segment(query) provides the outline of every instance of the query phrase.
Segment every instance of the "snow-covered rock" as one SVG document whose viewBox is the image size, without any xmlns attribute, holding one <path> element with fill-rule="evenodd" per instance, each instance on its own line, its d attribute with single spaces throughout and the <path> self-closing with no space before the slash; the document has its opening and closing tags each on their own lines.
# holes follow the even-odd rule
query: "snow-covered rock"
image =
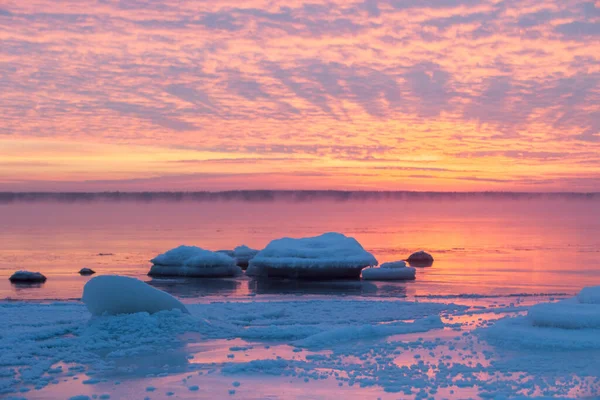
<svg viewBox="0 0 600 400">
<path fill-rule="evenodd" d="M 210 251 L 194 246 L 185 246 L 183 245 L 170 250 L 158 256 L 151 260 L 153 264 L 149 273 L 150 276 L 177 276 L 200 277 L 227 277 L 240 275 L 242 271 L 236 264 L 235 259 L 223 253 Z"/>
<path fill-rule="evenodd" d="M 259 250 L 253 249 L 245 245 L 237 246 L 234 250 L 219 250 L 216 252 L 220 253 L 225 254 L 235 259 L 237 265 L 244 270 L 248 268 L 249 262 L 256 254 L 258 254 Z"/>
<path fill-rule="evenodd" d="M 106 275 L 93 278 L 86 283 L 83 292 L 82 300 L 85 304 L 92 315 L 108 315 L 129 314 L 141 312 L 154 313 L 161 311 L 167 311 L 177 309 L 185 313 L 188 313 L 187 309 L 179 300 L 167 293 L 154 288 L 147 284 L 135 278 L 113 275 Z"/>
<path fill-rule="evenodd" d="M 415 266 L 419 267 L 430 266 L 434 263 L 434 258 L 428 253 L 424 251 L 418 251 L 408 256 L 407 260 L 411 266 Z"/>
<path fill-rule="evenodd" d="M 580 349 L 589 348 L 600 349 L 600 299 L 598 295 L 600 291 L 600 286 L 585 288 L 575 297 L 552 303 L 541 303 L 531 307 L 526 316 L 502 319 L 489 328 L 482 330 L 482 334 L 493 341 L 514 346 L 560 349 Z"/>
<path fill-rule="evenodd" d="M 95 271 L 89 268 L 82 268 L 79 272 L 80 275 L 91 275 L 96 273 Z"/>
<path fill-rule="evenodd" d="M 233 256 L 236 261 L 237 265 L 243 269 L 248 268 L 250 260 L 256 256 L 259 252 L 259 250 L 253 249 L 244 245 L 236 247 L 233 251 Z"/>
<path fill-rule="evenodd" d="M 38 283 L 45 282 L 47 278 L 39 272 L 32 272 L 24 270 L 19 270 L 12 275 L 9 279 L 11 282 L 22 283 Z"/>
<path fill-rule="evenodd" d="M 416 269 L 412 267 L 384 267 L 385 264 L 382 264 L 382 266 L 378 268 L 366 268 L 362 270 L 362 278 L 366 280 L 414 280 L 416 275 Z"/>
<path fill-rule="evenodd" d="M 326 233 L 320 236 L 304 238 L 285 238 L 273 240 L 250 261 L 247 275 L 260 275 L 272 277 L 278 277 L 308 279 L 356 279 L 360 277 L 360 271 L 365 267 L 377 265 L 378 263 L 374 256 L 366 251 L 355 239 L 339 233 Z"/>
<path fill-rule="evenodd" d="M 380 265 L 380 268 L 403 268 L 407 267 L 407 265 L 405 261 L 393 261 L 395 262 L 390 262 L 384 263 Z"/>
</svg>

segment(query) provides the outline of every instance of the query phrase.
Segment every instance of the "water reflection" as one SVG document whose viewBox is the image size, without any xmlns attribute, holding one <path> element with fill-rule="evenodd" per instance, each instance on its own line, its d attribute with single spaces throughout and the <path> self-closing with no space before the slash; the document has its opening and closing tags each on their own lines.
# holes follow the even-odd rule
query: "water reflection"
<svg viewBox="0 0 600 400">
<path fill-rule="evenodd" d="M 221 295 L 225 296 L 239 293 L 242 285 L 242 281 L 233 279 L 205 278 L 154 278 L 146 283 L 156 288 L 167 292 L 177 297 L 186 298 L 201 297 L 215 295 Z"/>
<path fill-rule="evenodd" d="M 358 281 L 354 280 L 348 281 L 306 281 L 298 280 L 257 278 L 250 280 L 249 285 L 250 292 L 257 294 L 273 294 L 280 295 L 284 294 L 309 295 L 341 295 L 369 296 L 406 297 L 406 288 L 403 284 L 395 285 L 382 285 L 374 282 Z"/>
</svg>

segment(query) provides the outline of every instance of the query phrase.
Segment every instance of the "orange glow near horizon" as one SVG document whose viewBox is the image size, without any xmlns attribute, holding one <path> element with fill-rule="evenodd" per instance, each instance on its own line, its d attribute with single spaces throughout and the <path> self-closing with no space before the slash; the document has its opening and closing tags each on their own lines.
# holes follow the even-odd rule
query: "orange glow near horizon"
<svg viewBox="0 0 600 400">
<path fill-rule="evenodd" d="M 0 191 L 30 191 L 290 189 L 596 191 L 600 190 L 600 9 L 594 1 L 522 1 L 517 6 L 498 1 L 383 0 L 318 2 L 293 1 L 281 6 L 269 1 L 174 2 L 90 2 L 37 0 L 25 2 L 7 1 L 0 6 Z"/>
</svg>

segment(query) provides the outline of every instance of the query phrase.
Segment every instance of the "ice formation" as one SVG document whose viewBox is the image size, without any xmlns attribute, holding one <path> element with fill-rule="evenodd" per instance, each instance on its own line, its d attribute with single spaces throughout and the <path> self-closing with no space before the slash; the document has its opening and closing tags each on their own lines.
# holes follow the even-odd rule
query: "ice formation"
<svg viewBox="0 0 600 400">
<path fill-rule="evenodd" d="M 362 270 L 362 278 L 366 280 L 414 280 L 416 275 L 416 269 L 412 267 L 391 266 L 386 266 L 386 264 L 399 264 L 393 263 L 382 264 L 379 268 L 366 268 Z"/>
<path fill-rule="evenodd" d="M 9 279 L 11 282 L 20 283 L 38 283 L 45 282 L 47 278 L 39 272 L 32 272 L 23 270 L 19 270 L 12 275 Z"/>
<path fill-rule="evenodd" d="M 185 246 L 183 245 L 163 253 L 151 260 L 153 264 L 149 273 L 150 276 L 177 276 L 200 277 L 221 277 L 236 276 L 241 274 L 242 270 L 236 265 L 236 261 L 231 257 L 220 252 L 214 252 L 194 246 Z"/>
<path fill-rule="evenodd" d="M 188 312 L 185 306 L 178 300 L 169 294 L 160 290 L 156 289 L 141 281 L 135 278 L 113 275 L 105 275 L 93 278 L 84 285 L 82 300 L 85 304 L 92 315 L 108 315 L 129 314 L 142 312 L 146 312 L 152 314 L 161 311 L 168 311 L 176 309 L 186 313 Z"/>
<path fill-rule="evenodd" d="M 575 297 L 552 303 L 540 303 L 529 308 L 527 315 L 519 317 L 502 319 L 492 326 L 480 332 L 483 336 L 495 343 L 508 344 L 512 347 L 515 346 L 556 349 L 600 349 L 600 286 L 586 287 Z"/>
<path fill-rule="evenodd" d="M 233 257 L 235 258 L 237 265 L 243 269 L 246 269 L 249 265 L 250 260 L 256 256 L 259 252 L 259 250 L 253 249 L 244 245 L 236 247 L 233 251 Z"/>
<path fill-rule="evenodd" d="M 393 261 L 395 262 L 390 262 L 382 263 L 380 266 L 380 268 L 402 268 L 407 267 L 407 265 L 405 261 Z"/>
<path fill-rule="evenodd" d="M 80 275 L 91 275 L 96 273 L 95 271 L 89 268 L 82 268 L 79 272 Z"/>
<path fill-rule="evenodd" d="M 273 240 L 250 261 L 247 275 L 262 275 L 272 277 L 300 278 L 309 279 L 331 279 L 358 278 L 362 269 L 368 266 L 373 266 L 379 264 L 374 256 L 366 251 L 355 239 L 339 233 L 326 233 L 320 236 L 304 238 L 285 238 Z"/>
<path fill-rule="evenodd" d="M 407 259 L 407 260 L 411 266 L 423 267 L 424 266 L 430 266 L 433 264 L 434 260 L 432 256 L 428 253 L 424 251 L 421 250 L 414 253 L 410 255 Z"/>
</svg>

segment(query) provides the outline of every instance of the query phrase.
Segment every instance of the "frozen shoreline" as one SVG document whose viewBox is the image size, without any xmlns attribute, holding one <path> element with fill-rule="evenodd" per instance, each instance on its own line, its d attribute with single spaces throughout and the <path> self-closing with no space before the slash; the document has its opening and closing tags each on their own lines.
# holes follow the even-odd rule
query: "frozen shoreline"
<svg viewBox="0 0 600 400">
<path fill-rule="evenodd" d="M 341 392 L 348 398 L 370 397 L 395 398 L 510 396 L 519 395 L 588 396 L 599 392 L 600 348 L 587 348 L 584 367 L 581 352 L 522 349 L 496 347 L 481 337 L 480 331 L 499 318 L 524 314 L 532 304 L 560 299 L 549 296 L 512 296 L 490 297 L 465 294 L 461 296 L 420 298 L 415 301 L 392 299 L 338 298 L 320 299 L 282 296 L 278 299 L 257 297 L 243 301 L 222 301 L 206 303 L 185 303 L 192 316 L 175 311 L 92 318 L 81 303 L 0 302 L 1 342 L 0 393 L 35 399 L 105 394 L 115 398 L 131 395 L 135 398 L 170 398 L 170 391 L 180 398 L 237 396 L 241 398 L 259 398 L 271 395 L 277 398 L 292 398 L 301 393 L 318 393 L 323 398 L 337 398 Z"/>
</svg>

